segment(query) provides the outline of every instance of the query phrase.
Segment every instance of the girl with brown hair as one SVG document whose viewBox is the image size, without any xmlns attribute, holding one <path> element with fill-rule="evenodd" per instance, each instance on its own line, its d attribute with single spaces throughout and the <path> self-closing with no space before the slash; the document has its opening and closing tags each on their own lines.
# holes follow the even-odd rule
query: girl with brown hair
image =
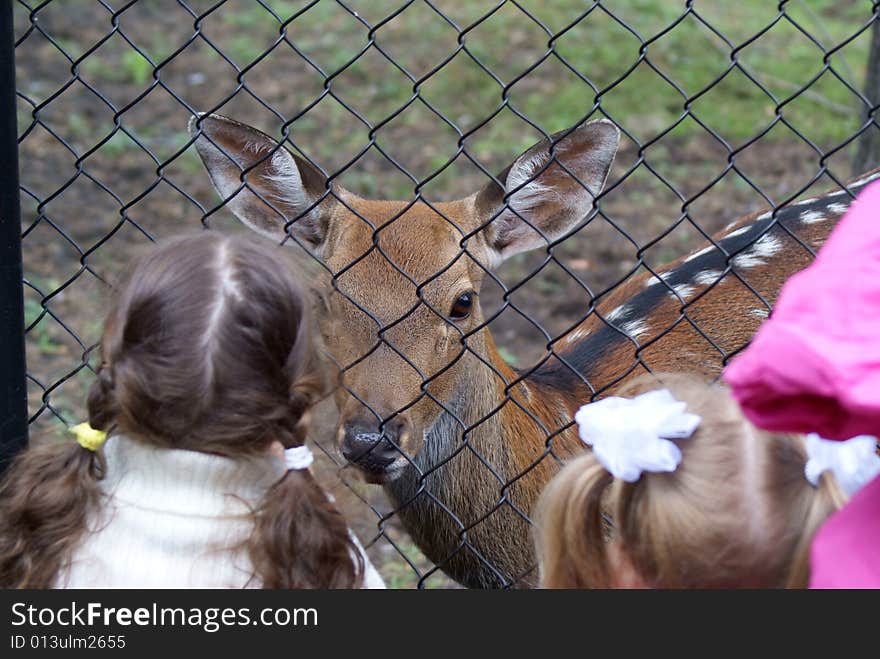
<svg viewBox="0 0 880 659">
<path fill-rule="evenodd" d="M 657 379 L 640 380 L 631 391 L 635 398 L 607 398 L 583 407 L 576 416 L 581 437 L 594 450 L 572 461 L 552 480 L 537 503 L 536 534 L 542 586 L 552 588 L 723 588 L 806 587 L 809 579 L 809 545 L 820 524 L 880 470 L 874 438 L 860 437 L 844 442 L 831 442 L 814 435 L 808 437 L 764 432 L 749 423 L 724 387 L 678 376 L 660 376 L 667 389 L 657 390 Z"/>
<path fill-rule="evenodd" d="M 209 587 L 330 588 L 385 587 L 343 519 L 307 469 L 312 457 L 303 442 L 310 407 L 322 391 L 311 338 L 309 304 L 282 250 L 241 238 L 205 232 L 172 240 L 145 255 L 119 289 L 105 324 L 101 342 L 102 363 L 88 397 L 89 427 L 77 443 L 52 443 L 27 449 L 12 464 L 0 489 L 0 586 L 8 588 L 84 587 Z"/>
</svg>

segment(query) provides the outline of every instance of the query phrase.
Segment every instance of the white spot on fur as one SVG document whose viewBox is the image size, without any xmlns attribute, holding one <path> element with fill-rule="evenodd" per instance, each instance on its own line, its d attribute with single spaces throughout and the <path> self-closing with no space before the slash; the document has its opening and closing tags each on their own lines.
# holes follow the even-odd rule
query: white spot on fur
<svg viewBox="0 0 880 659">
<path fill-rule="evenodd" d="M 768 233 L 758 240 L 753 246 L 751 250 L 755 255 L 763 258 L 767 258 L 771 257 L 777 253 L 782 249 L 783 243 L 779 237 L 772 235 Z"/>
<path fill-rule="evenodd" d="M 636 319 L 627 322 L 622 325 L 620 329 L 631 338 L 636 339 L 648 332 L 649 328 L 646 319 Z"/>
<path fill-rule="evenodd" d="M 645 281 L 644 285 L 645 289 L 662 281 L 666 281 L 670 278 L 675 275 L 675 270 L 671 270 L 665 272 L 659 273 L 655 276 L 650 277 Z"/>
<path fill-rule="evenodd" d="M 759 318 L 764 319 L 768 318 L 770 312 L 765 308 L 755 308 L 748 312 L 751 316 Z"/>
<path fill-rule="evenodd" d="M 731 261 L 733 265 L 741 269 L 745 269 L 761 265 L 763 265 L 765 262 L 751 251 L 742 253 L 734 257 Z"/>
<path fill-rule="evenodd" d="M 782 240 L 775 236 L 767 234 L 760 239 L 748 250 L 735 256 L 731 261 L 736 267 L 744 269 L 761 265 L 765 263 L 764 259 L 771 257 L 777 253 L 782 249 Z"/>
<path fill-rule="evenodd" d="M 827 206 L 828 211 L 837 215 L 841 215 L 845 213 L 848 208 L 848 204 L 838 203 L 834 203 Z"/>
<path fill-rule="evenodd" d="M 693 286 L 686 284 L 680 284 L 672 287 L 672 291 L 669 292 L 669 296 L 674 299 L 677 300 L 687 301 L 687 298 L 693 294 L 695 290 Z"/>
<path fill-rule="evenodd" d="M 704 255 L 716 250 L 716 248 L 713 244 L 692 254 L 685 259 L 684 262 L 689 262 L 698 258 Z"/>
<path fill-rule="evenodd" d="M 872 181 L 880 177 L 880 171 L 867 176 L 853 183 L 847 185 L 847 187 L 851 188 L 860 186 Z"/>
<path fill-rule="evenodd" d="M 701 286 L 706 285 L 706 286 L 716 283 L 721 276 L 721 271 L 715 270 L 708 270 L 696 274 L 693 279 L 694 283 Z"/>
<path fill-rule="evenodd" d="M 822 211 L 806 211 L 802 213 L 800 217 L 800 221 L 805 224 L 811 224 L 819 222 L 829 220 L 828 216 L 823 213 Z"/>
<path fill-rule="evenodd" d="M 607 314 L 605 318 L 608 321 L 614 321 L 619 318 L 626 313 L 626 309 L 625 305 L 620 305 Z"/>
<path fill-rule="evenodd" d="M 580 328 L 569 334 L 566 340 L 569 344 L 576 343 L 590 335 L 592 329 L 586 328 Z"/>
<path fill-rule="evenodd" d="M 749 224 L 734 231 L 726 235 L 723 239 L 727 239 L 741 235 L 747 232 L 751 229 L 752 225 Z"/>
<path fill-rule="evenodd" d="M 821 198 L 829 198 L 847 194 L 847 190 L 840 190 L 828 193 L 819 197 L 814 197 L 795 203 L 794 206 L 808 205 L 814 203 Z M 876 179 L 880 178 L 880 171 L 867 176 L 848 185 L 849 188 L 854 188 L 868 183 Z"/>
<path fill-rule="evenodd" d="M 802 201 L 794 203 L 793 206 L 800 206 L 812 204 L 816 202 L 820 199 L 825 199 L 833 197 L 839 196 L 847 192 L 844 190 L 837 190 L 839 191 L 832 192 L 825 194 L 820 197 L 812 197 Z"/>
<path fill-rule="evenodd" d="M 764 213 L 756 217 L 752 222 L 756 222 L 766 220 L 772 217 L 773 212 L 772 210 Z M 728 231 L 738 225 L 741 221 L 740 219 L 736 219 L 729 223 L 724 227 L 723 231 Z M 741 228 L 745 230 L 751 227 L 751 222 L 745 226 Z"/>
</svg>

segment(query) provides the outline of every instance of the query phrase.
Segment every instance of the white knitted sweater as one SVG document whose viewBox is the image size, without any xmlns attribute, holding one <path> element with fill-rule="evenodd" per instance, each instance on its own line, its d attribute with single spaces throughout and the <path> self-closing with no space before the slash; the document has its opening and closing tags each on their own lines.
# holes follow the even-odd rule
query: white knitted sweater
<svg viewBox="0 0 880 659">
<path fill-rule="evenodd" d="M 71 565 L 59 575 L 55 586 L 74 588 L 229 588 L 260 587 L 259 580 L 254 577 L 246 550 L 241 545 L 254 528 L 249 515 L 268 489 L 284 475 L 286 468 L 280 458 L 269 456 L 237 460 L 193 451 L 156 448 L 115 434 L 105 442 L 103 450 L 107 463 L 107 474 L 100 484 L 106 499 L 100 513 L 88 521 L 88 532 L 74 553 Z M 383 580 L 364 554 L 366 569 L 364 588 L 385 588 Z"/>
</svg>

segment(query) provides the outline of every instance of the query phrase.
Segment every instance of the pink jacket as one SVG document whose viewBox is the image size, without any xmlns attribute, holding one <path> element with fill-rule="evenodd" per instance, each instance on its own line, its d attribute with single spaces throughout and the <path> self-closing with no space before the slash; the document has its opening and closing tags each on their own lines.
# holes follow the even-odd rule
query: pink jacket
<svg viewBox="0 0 880 659">
<path fill-rule="evenodd" d="M 770 319 L 761 327 L 750 346 L 730 363 L 723 376 L 747 417 L 757 426 L 773 431 L 816 432 L 827 438 L 844 439 L 861 434 L 880 435 L 880 182 L 874 182 L 861 192 L 810 266 L 790 279 L 783 288 Z M 857 492 L 851 501 L 824 524 L 813 540 L 811 560 L 811 588 L 880 588 L 880 476 Z"/>
<path fill-rule="evenodd" d="M 845 507 L 830 517 L 820 529 L 814 538 L 811 548 L 811 573 L 809 587 L 814 589 L 837 588 L 880 588 L 880 476 L 857 492 Z"/>
<path fill-rule="evenodd" d="M 759 330 L 750 346 L 730 363 L 723 376 L 749 419 L 759 427 L 775 431 L 816 432 L 828 439 L 844 439 L 861 434 L 876 435 L 880 432 L 880 182 L 874 182 L 861 192 L 809 267 L 790 278 L 783 287 L 771 317 Z"/>
</svg>

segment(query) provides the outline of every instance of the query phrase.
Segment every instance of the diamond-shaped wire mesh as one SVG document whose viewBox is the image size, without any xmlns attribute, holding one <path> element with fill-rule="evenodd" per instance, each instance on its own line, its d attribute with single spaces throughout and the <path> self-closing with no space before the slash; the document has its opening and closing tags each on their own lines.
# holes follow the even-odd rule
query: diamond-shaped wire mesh
<svg viewBox="0 0 880 659">
<path fill-rule="evenodd" d="M 771 308 L 784 273 L 763 267 L 784 246 L 789 272 L 807 263 L 817 243 L 783 220 L 794 202 L 832 187 L 843 191 L 858 138 L 877 131 L 877 97 L 866 98 L 863 85 L 878 4 L 870 1 L 592 2 L 379 0 L 372 2 L 265 0 L 116 1 L 16 0 L 15 13 L 25 304 L 31 441 L 45 441 L 82 417 L 109 286 L 135 252 L 166 236 L 202 227 L 229 232 L 246 230 L 214 190 L 186 126 L 192 114 L 219 113 L 260 129 L 321 171 L 327 182 L 323 195 L 370 237 L 367 250 L 319 254 L 312 265 L 340 305 L 350 305 L 373 330 L 371 339 L 343 357 L 328 351 L 347 377 L 348 394 L 374 417 L 379 432 L 406 414 L 421 416 L 426 440 L 417 454 L 397 445 L 406 474 L 383 488 L 368 484 L 333 446 L 337 413 L 329 400 L 321 406 L 313 439 L 324 451 L 319 471 L 391 587 L 451 587 L 456 581 L 473 586 L 521 586 L 535 583 L 529 520 L 534 495 L 566 453 L 573 422 L 565 401 L 576 395 L 587 401 L 650 366 L 659 353 L 699 344 L 700 355 L 680 355 L 701 371 L 717 373 Z M 519 214 L 542 237 L 537 247 L 492 268 L 477 247 L 496 219 L 517 210 L 512 203 L 473 223 L 466 204 L 443 204 L 510 181 L 499 174 L 529 147 L 557 132 L 598 117 L 612 121 L 621 131 L 620 149 L 602 194 L 588 198 L 578 221 L 556 236 Z M 663 266 L 691 254 L 732 219 L 769 208 L 737 244 L 711 239 L 718 267 L 689 270 L 686 281 Z M 464 263 L 473 280 L 482 279 L 480 323 L 456 324 L 443 293 Z M 438 326 L 457 349 L 446 364 L 431 363 Z M 256 158 L 241 174 L 241 194 L 261 193 Z M 299 218 L 263 199 L 282 216 L 294 250 Z M 416 213 L 433 217 L 432 234 L 412 235 Z M 359 198 L 404 200 L 377 210 Z M 742 325 L 744 334 L 731 343 L 722 325 Z M 330 341 L 347 342 L 344 322 Z M 657 312 L 661 298 L 675 309 Z"/>
</svg>

